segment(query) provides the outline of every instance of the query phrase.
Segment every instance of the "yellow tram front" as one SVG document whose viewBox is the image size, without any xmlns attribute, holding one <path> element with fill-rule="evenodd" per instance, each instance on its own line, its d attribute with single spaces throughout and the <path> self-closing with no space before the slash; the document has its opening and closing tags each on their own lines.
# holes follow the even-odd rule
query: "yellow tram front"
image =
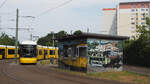
<svg viewBox="0 0 150 84">
<path fill-rule="evenodd" d="M 21 42 L 23 43 L 19 45 L 20 53 L 20 60 L 19 58 L 20 64 L 36 64 L 37 62 L 37 46 L 36 42 L 30 41 L 23 41 L 25 42 Z"/>
</svg>

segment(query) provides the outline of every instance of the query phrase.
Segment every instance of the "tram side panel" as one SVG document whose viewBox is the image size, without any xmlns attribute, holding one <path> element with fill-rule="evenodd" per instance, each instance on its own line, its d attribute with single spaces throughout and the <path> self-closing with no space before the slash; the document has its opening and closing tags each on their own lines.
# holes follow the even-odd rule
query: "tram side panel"
<svg viewBox="0 0 150 84">
<path fill-rule="evenodd" d="M 44 59 L 48 59 L 48 48 L 44 46 L 43 48 L 44 52 Z"/>
<path fill-rule="evenodd" d="M 16 58 L 15 55 L 15 46 L 7 46 L 6 51 L 6 57 L 7 59 L 11 59 Z M 19 49 L 17 47 L 17 51 L 18 53 L 17 54 L 17 58 L 19 58 Z"/>
<path fill-rule="evenodd" d="M 37 47 L 37 59 L 40 60 L 44 59 L 44 51 L 42 47 Z"/>
<path fill-rule="evenodd" d="M 0 45 L 0 59 L 2 59 L 6 58 L 6 46 L 2 45 Z"/>
</svg>

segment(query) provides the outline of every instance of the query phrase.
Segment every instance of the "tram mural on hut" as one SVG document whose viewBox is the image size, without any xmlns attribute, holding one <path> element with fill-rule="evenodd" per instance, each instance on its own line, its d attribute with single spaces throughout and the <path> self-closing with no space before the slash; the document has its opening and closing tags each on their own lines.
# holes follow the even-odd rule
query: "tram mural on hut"
<svg viewBox="0 0 150 84">
<path fill-rule="evenodd" d="M 120 36 L 115 36 L 99 34 L 88 33 L 84 33 L 80 35 L 77 35 L 69 36 L 59 39 L 59 66 L 63 68 L 65 67 L 66 68 L 70 69 L 83 71 L 90 72 L 98 72 L 115 71 L 122 71 L 122 69 L 123 61 L 122 63 L 123 57 L 123 51 L 122 44 L 123 40 L 128 39 L 128 37 Z"/>
<path fill-rule="evenodd" d="M 123 51 L 122 45 L 122 41 L 108 40 L 103 40 L 93 39 L 89 39 L 87 40 L 88 48 L 88 54 L 89 62 L 89 66 L 93 67 L 106 68 L 115 68 L 120 69 L 118 68 L 122 69 L 122 63 L 123 65 L 122 61 Z"/>
</svg>

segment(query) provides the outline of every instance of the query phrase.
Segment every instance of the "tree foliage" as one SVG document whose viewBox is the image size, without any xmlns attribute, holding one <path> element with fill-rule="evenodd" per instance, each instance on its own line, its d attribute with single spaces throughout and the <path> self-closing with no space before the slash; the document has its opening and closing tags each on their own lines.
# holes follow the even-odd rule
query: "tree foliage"
<svg viewBox="0 0 150 84">
<path fill-rule="evenodd" d="M 80 30 L 78 30 L 74 32 L 73 35 L 78 35 L 82 34 L 82 31 Z"/>
<path fill-rule="evenodd" d="M 3 33 L 2 33 L 0 37 L 0 45 L 10 45 L 14 46 L 15 44 L 15 37 L 10 38 L 7 34 Z"/>
<path fill-rule="evenodd" d="M 134 39 L 127 41 L 124 42 L 124 60 L 125 60 L 124 62 L 128 64 L 142 66 L 150 67 L 150 19 L 148 18 L 146 18 L 146 25 L 139 26 L 138 24 L 137 28 L 137 32 L 139 35 L 138 39 L 134 40 L 136 39 Z"/>
<path fill-rule="evenodd" d="M 37 44 L 39 45 L 48 46 L 52 46 L 53 44 L 53 39 L 54 41 L 55 46 L 56 46 L 58 42 L 54 39 L 57 39 L 61 38 L 67 35 L 67 32 L 65 31 L 59 31 L 58 33 L 54 33 L 52 32 L 45 36 L 38 39 Z M 54 38 L 53 37 L 54 34 Z"/>
<path fill-rule="evenodd" d="M 54 43 L 56 47 L 58 43 L 55 39 L 58 39 L 65 37 L 65 36 L 69 34 L 65 31 L 63 30 L 61 31 L 57 32 L 59 33 L 54 33 L 54 38 L 53 40 L 53 32 L 51 32 L 45 36 L 38 39 L 37 44 L 39 45 L 48 46 L 52 46 L 53 45 L 53 41 L 54 39 L 55 40 Z M 82 34 L 82 31 L 78 30 L 74 32 L 73 35 L 77 35 Z"/>
</svg>

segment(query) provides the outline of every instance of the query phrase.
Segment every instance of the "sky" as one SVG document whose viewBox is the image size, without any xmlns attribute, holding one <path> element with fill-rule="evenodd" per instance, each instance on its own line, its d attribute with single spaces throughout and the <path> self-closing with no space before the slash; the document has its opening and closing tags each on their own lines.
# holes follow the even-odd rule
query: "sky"
<svg viewBox="0 0 150 84">
<path fill-rule="evenodd" d="M 119 2 L 138 1 L 149 1 L 147 0 L 101 0 L 0 0 L 0 28 L 4 28 L 2 29 L 0 29 L 0 33 L 3 32 L 7 33 L 10 36 L 15 36 L 15 30 L 6 28 L 15 28 L 16 22 L 15 23 L 16 14 L 16 10 L 18 7 L 19 11 L 19 28 L 30 28 L 30 30 L 19 30 L 19 41 L 28 40 L 30 37 L 31 32 L 34 35 L 32 36 L 37 36 L 41 37 L 44 36 L 53 31 L 55 33 L 60 31 L 63 30 L 67 31 L 69 34 L 71 30 L 72 31 L 80 30 L 84 32 L 86 32 L 88 28 L 90 32 L 95 33 L 102 33 L 100 32 L 102 28 L 101 26 L 102 22 L 102 8 L 114 8 Z M 26 17 L 27 16 L 32 16 L 36 18 Z M 1 4 L 5 1 L 7 2 L 3 5 Z"/>
</svg>

